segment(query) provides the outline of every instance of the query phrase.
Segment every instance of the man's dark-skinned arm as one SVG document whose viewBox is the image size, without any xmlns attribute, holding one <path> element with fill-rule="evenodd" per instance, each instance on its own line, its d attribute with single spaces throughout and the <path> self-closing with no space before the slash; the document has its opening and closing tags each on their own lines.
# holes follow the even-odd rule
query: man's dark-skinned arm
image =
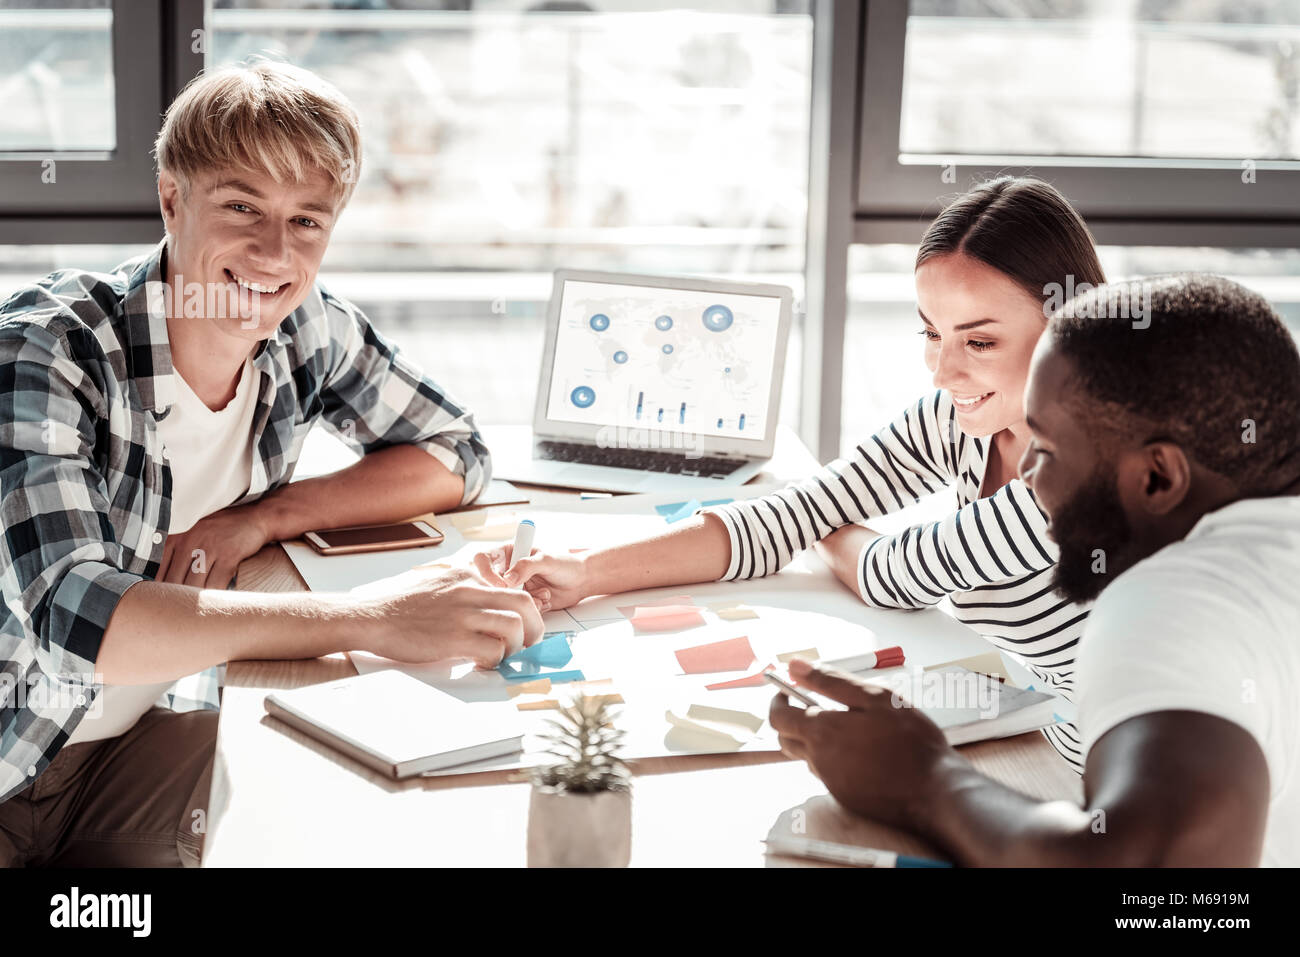
<svg viewBox="0 0 1300 957">
<path fill-rule="evenodd" d="M 1269 804 L 1269 777 L 1265 758 L 1252 735 L 1228 720 L 1199 712 L 1161 711 L 1130 718 L 1103 735 L 1089 752 L 1085 777 L 1085 806 L 1033 800 L 981 774 L 947 744 L 940 729 L 916 709 L 894 707 L 891 693 L 839 671 L 792 661 L 791 674 L 801 684 L 849 706 L 850 711 L 800 710 L 778 694 L 769 713 L 787 754 L 806 761 L 836 799 L 849 810 L 922 836 L 963 865 L 1002 866 L 1254 866 L 1259 862 Z"/>
</svg>

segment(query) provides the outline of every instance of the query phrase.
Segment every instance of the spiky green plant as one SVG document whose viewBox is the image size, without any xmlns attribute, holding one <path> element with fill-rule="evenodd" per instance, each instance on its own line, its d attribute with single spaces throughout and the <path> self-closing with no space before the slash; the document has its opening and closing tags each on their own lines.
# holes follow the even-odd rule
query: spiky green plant
<svg viewBox="0 0 1300 957">
<path fill-rule="evenodd" d="M 536 770 L 533 776 L 536 784 L 574 793 L 592 793 L 615 790 L 627 790 L 630 786 L 630 773 L 624 761 L 617 755 L 626 732 L 615 727 L 614 720 L 618 713 L 604 696 L 579 696 L 571 703 L 558 709 L 560 718 L 546 720 L 555 729 L 544 736 L 551 745 L 546 752 L 559 759 L 556 763 Z"/>
</svg>

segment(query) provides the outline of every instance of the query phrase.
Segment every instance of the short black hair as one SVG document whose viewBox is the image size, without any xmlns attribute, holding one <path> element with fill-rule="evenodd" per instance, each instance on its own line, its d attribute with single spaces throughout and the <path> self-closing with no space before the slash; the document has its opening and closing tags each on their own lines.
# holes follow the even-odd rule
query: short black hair
<svg viewBox="0 0 1300 957">
<path fill-rule="evenodd" d="M 1272 494 L 1282 480 L 1300 477 L 1300 351 L 1285 324 L 1264 297 L 1226 278 L 1204 274 L 1179 274 L 1115 284 L 1080 294 L 1053 313 L 1047 331 L 1054 348 L 1069 359 L 1090 406 L 1083 421 L 1094 436 L 1106 432 L 1175 442 L 1199 464 L 1231 480 L 1243 496 Z"/>
</svg>

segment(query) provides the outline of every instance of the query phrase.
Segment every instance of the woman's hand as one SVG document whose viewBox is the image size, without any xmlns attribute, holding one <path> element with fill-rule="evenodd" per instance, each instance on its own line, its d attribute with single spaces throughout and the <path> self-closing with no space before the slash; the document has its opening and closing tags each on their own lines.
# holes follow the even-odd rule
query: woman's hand
<svg viewBox="0 0 1300 957">
<path fill-rule="evenodd" d="M 534 550 L 529 557 L 522 558 L 511 570 L 507 570 L 513 554 L 513 545 L 504 546 L 475 555 L 475 565 L 482 572 L 490 572 L 508 587 L 527 589 L 541 612 L 563 609 L 576 603 L 589 595 L 590 576 L 582 555 L 554 555 Z"/>
</svg>

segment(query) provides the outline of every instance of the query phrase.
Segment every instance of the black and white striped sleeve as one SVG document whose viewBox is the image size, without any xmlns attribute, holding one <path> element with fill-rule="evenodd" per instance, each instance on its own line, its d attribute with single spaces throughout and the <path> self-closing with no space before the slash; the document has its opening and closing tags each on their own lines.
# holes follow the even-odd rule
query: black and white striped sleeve
<svg viewBox="0 0 1300 957">
<path fill-rule="evenodd" d="M 868 605 L 885 608 L 915 608 L 935 604 L 950 593 L 1017 579 L 1050 567 L 1057 561 L 1058 547 L 1046 536 L 1046 520 L 1027 486 L 1017 478 L 987 498 L 974 501 L 940 521 L 914 526 L 900 533 L 876 538 L 864 548 L 859 560 L 859 592 Z"/>
<path fill-rule="evenodd" d="M 809 478 L 762 497 L 704 509 L 722 519 L 731 541 L 731 560 L 723 580 L 746 579 L 775 574 L 800 551 L 808 548 L 838 527 L 893 512 L 952 483 L 955 477 L 958 452 L 951 427 L 951 399 L 936 391 L 907 409 L 894 423 L 854 449 L 849 456 L 834 461 Z"/>
</svg>

